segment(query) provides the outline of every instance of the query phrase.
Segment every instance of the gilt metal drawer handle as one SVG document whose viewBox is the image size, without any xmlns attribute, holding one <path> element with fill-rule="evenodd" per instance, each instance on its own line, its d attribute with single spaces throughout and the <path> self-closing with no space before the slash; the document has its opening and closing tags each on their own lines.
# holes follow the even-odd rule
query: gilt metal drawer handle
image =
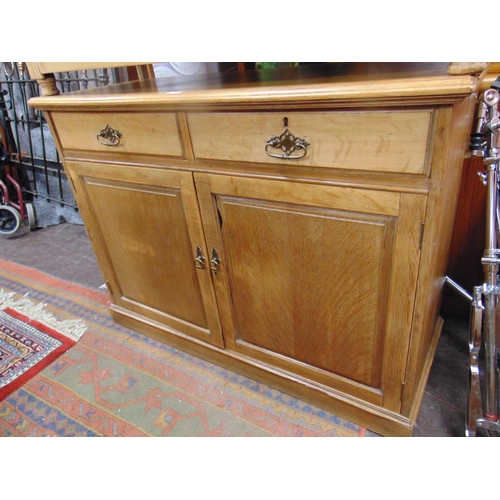
<svg viewBox="0 0 500 500">
<path fill-rule="evenodd" d="M 286 128 L 284 132 L 279 136 L 275 136 L 267 141 L 265 150 L 268 155 L 274 158 L 285 159 L 299 159 L 304 157 L 307 152 L 306 148 L 311 145 L 306 140 L 295 136 Z M 268 148 L 274 148 L 282 151 L 285 154 L 279 154 L 271 152 Z M 288 119 L 284 118 L 284 126 L 288 127 Z M 301 154 L 293 155 L 294 151 L 301 151 Z"/>
<path fill-rule="evenodd" d="M 108 146 L 118 146 L 120 143 L 120 139 L 122 135 L 119 131 L 112 128 L 108 125 L 102 130 L 101 130 L 97 136 L 97 140 L 102 144 Z M 101 138 L 105 139 L 107 142 L 102 141 Z"/>
</svg>

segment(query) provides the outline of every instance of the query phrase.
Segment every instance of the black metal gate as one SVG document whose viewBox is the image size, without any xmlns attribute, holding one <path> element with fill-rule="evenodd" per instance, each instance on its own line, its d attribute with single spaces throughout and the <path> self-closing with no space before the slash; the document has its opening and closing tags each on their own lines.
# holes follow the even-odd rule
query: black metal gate
<svg viewBox="0 0 500 500">
<path fill-rule="evenodd" d="M 0 140 L 8 154 L 8 162 L 21 174 L 23 195 L 32 202 L 35 208 L 37 226 L 41 227 L 63 221 L 81 223 L 77 206 L 70 189 L 51 134 L 42 112 L 29 107 L 28 99 L 39 95 L 38 83 L 30 77 L 24 63 L 4 63 L 0 71 Z M 126 68 L 105 69 L 60 73 L 55 74 L 56 84 L 61 93 L 121 82 L 128 80 Z"/>
</svg>

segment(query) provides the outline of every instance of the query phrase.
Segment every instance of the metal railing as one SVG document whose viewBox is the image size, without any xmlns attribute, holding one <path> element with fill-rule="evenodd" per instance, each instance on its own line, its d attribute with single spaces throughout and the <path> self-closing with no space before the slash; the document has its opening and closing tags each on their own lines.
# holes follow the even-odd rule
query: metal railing
<svg viewBox="0 0 500 500">
<path fill-rule="evenodd" d="M 3 140 L 9 156 L 9 164 L 18 170 L 21 178 L 23 194 L 29 199 L 37 200 L 42 199 L 49 203 L 79 211 L 77 206 L 67 183 L 67 179 L 51 134 L 42 112 L 28 106 L 28 99 L 39 95 L 38 83 L 31 79 L 24 63 L 3 63 L 0 70 L 0 134 L 4 134 Z M 103 69 L 61 73 L 55 74 L 56 84 L 61 93 L 127 81 L 128 76 L 125 68 Z"/>
</svg>

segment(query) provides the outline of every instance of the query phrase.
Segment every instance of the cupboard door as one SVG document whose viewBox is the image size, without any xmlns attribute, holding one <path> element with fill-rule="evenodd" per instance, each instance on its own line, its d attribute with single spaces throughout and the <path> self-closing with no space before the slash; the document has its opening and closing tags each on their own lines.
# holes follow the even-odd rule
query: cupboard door
<svg viewBox="0 0 500 500">
<path fill-rule="evenodd" d="M 194 261 L 200 253 L 205 259 L 207 255 L 192 174 L 162 169 L 93 164 L 80 162 L 67 162 L 66 168 L 75 185 L 77 200 L 110 290 L 114 304 L 161 323 L 173 329 L 223 347 L 222 334 L 209 267 Z"/>
<path fill-rule="evenodd" d="M 426 202 L 426 196 L 400 193 L 202 174 L 195 174 L 208 248 L 217 249 L 220 265 L 214 277 L 225 334 L 226 347 L 243 354 L 394 411 L 399 410 L 406 363 L 419 261 L 419 243 Z"/>
</svg>

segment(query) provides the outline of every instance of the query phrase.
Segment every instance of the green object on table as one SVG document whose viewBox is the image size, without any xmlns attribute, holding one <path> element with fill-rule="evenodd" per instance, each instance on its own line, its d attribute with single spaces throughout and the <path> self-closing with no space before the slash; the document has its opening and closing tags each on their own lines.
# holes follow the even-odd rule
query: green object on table
<svg viewBox="0 0 500 500">
<path fill-rule="evenodd" d="M 272 69 L 282 67 L 292 67 L 297 66 L 300 64 L 297 62 L 256 62 L 256 69 L 260 70 L 261 69 Z"/>
</svg>

